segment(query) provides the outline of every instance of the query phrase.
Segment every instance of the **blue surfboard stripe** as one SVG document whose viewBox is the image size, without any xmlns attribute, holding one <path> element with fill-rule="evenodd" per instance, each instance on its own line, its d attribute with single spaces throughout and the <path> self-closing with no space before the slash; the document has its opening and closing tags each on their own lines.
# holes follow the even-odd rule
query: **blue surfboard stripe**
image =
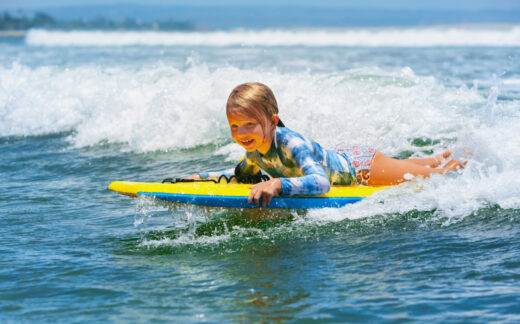
<svg viewBox="0 0 520 324">
<path fill-rule="evenodd" d="M 247 197 L 241 196 L 218 196 L 208 195 L 186 194 L 167 193 L 155 192 L 138 192 L 139 195 L 143 195 L 153 197 L 157 199 L 174 202 L 194 204 L 203 206 L 218 207 L 241 208 L 259 208 L 253 203 L 247 203 Z M 265 208 L 280 208 L 299 209 L 322 208 L 336 208 L 360 201 L 364 197 L 294 197 L 281 196 L 272 198 L 271 204 Z"/>
</svg>

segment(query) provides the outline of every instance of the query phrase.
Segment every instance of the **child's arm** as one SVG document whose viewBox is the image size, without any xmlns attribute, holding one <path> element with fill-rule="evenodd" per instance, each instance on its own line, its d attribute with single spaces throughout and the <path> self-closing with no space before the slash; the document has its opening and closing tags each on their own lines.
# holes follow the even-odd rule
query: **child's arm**
<svg viewBox="0 0 520 324">
<path fill-rule="evenodd" d="M 248 202 L 254 201 L 257 206 L 260 206 L 260 200 L 263 208 L 270 204 L 272 197 L 280 194 L 285 195 L 317 195 L 327 193 L 330 189 L 330 182 L 323 168 L 315 158 L 310 147 L 304 139 L 296 138 L 296 140 L 293 139 L 284 145 L 284 150 L 287 154 L 287 158 L 291 159 L 302 171 L 305 175 L 301 177 L 291 178 L 274 178 L 266 182 L 261 182 L 250 187 L 252 190 L 248 198 Z"/>
<path fill-rule="evenodd" d="M 280 178 L 283 195 L 318 195 L 327 193 L 330 189 L 331 184 L 323 168 L 316 159 L 313 154 L 310 144 L 302 138 L 293 138 L 286 147 L 289 151 L 289 158 L 291 158 L 305 175 L 301 177 L 291 178 Z"/>
</svg>

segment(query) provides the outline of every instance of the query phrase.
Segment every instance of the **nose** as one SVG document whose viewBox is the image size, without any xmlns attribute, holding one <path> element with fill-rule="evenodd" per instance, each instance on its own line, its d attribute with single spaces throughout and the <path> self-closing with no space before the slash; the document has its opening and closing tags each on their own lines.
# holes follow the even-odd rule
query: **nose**
<svg viewBox="0 0 520 324">
<path fill-rule="evenodd" d="M 243 135 L 247 133 L 247 129 L 246 131 L 245 127 L 238 127 L 237 132 L 238 135 Z"/>
</svg>

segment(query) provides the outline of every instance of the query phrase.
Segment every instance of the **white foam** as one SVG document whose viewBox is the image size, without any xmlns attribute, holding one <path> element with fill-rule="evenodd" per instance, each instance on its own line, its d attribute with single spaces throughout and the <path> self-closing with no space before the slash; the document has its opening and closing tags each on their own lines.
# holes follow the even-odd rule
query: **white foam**
<svg viewBox="0 0 520 324">
<path fill-rule="evenodd" d="M 239 161 L 244 155 L 244 150 L 241 146 L 234 142 L 229 144 L 228 144 L 220 148 L 214 152 L 214 155 L 222 155 L 226 156 L 225 160 L 228 161 Z"/>
<path fill-rule="evenodd" d="M 520 79 L 514 78 L 510 78 L 506 79 L 503 79 L 503 82 L 505 85 L 518 86 L 520 91 Z"/>
<path fill-rule="evenodd" d="M 495 27 L 483 26 L 473 27 L 455 26 L 451 27 L 397 28 L 321 29 L 245 30 L 194 32 L 168 32 L 148 31 L 144 32 L 116 31 L 64 31 L 30 30 L 26 36 L 26 44 L 40 46 L 130 46 L 134 45 L 149 46 L 309 46 L 313 47 L 332 46 L 364 46 L 371 47 L 388 46 L 401 47 L 462 46 L 520 46 L 520 26 L 513 25 L 508 27 Z"/>
<path fill-rule="evenodd" d="M 188 234 L 182 234 L 175 238 L 171 238 L 165 237 L 161 239 L 144 239 L 138 246 L 144 247 L 150 249 L 167 246 L 189 246 L 193 245 L 206 246 L 213 246 L 227 241 L 232 238 L 230 234 L 217 235 L 205 236 L 195 236 Z"/>
<path fill-rule="evenodd" d="M 236 81 L 228 80 L 218 72 L 209 77 L 210 72 L 204 66 L 194 67 L 184 72 L 167 67 L 147 68 L 136 71 L 130 71 L 124 68 L 103 69 L 96 67 L 79 67 L 75 68 L 47 67 L 32 68 L 16 64 L 9 68 L 0 68 L 0 136 L 19 135 L 38 135 L 73 130 L 75 131 L 71 139 L 75 146 L 82 147 L 96 144 L 100 142 L 117 143 L 127 143 L 130 150 L 138 151 L 150 151 L 161 149 L 191 147 L 206 143 L 218 143 L 227 126 L 223 109 L 228 90 L 234 86 Z"/>
<path fill-rule="evenodd" d="M 477 124 L 487 115 L 487 99 L 473 89 L 461 88 L 446 88 L 432 77 L 419 77 L 409 68 L 389 72 L 374 68 L 366 68 L 334 73 L 312 74 L 301 72 L 284 74 L 274 71 L 253 71 L 226 67 L 210 70 L 203 64 L 193 64 L 183 71 L 166 66 L 145 67 L 133 70 L 122 67 L 107 69 L 91 66 L 73 68 L 51 67 L 31 68 L 17 64 L 9 68 L 0 68 L 0 136 L 19 135 L 36 135 L 75 130 L 71 140 L 78 148 L 103 142 L 114 143 L 127 143 L 130 150 L 141 151 L 176 148 L 187 148 L 208 143 L 222 143 L 231 141 L 225 113 L 225 101 L 230 90 L 239 83 L 256 80 L 266 83 L 274 90 L 281 110 L 280 114 L 287 126 L 331 148 L 342 142 L 376 145 L 391 155 L 407 150 L 417 151 L 410 143 L 410 137 L 424 137 L 436 139 L 456 139 L 468 125 Z M 519 113 L 514 101 L 493 108 L 497 116 L 509 116 Z M 238 157 L 239 149 L 234 145 L 228 153 Z"/>
<path fill-rule="evenodd" d="M 499 126 L 489 127 L 484 123 L 471 125 L 464 131 L 460 132 L 457 146 L 472 150 L 472 155 L 463 171 L 458 174 L 444 175 L 436 175 L 426 179 L 416 179 L 411 182 L 379 192 L 358 203 L 336 210 L 312 210 L 308 216 L 317 221 L 340 221 L 346 219 L 356 219 L 388 214 L 402 214 L 412 211 L 434 211 L 434 218 L 430 220 L 446 226 L 459 221 L 483 208 L 493 208 L 497 206 L 504 209 L 520 209 L 520 183 L 519 179 L 520 171 L 520 143 L 515 139 L 519 132 L 517 124 L 511 121 L 504 120 L 499 122 Z"/>
</svg>

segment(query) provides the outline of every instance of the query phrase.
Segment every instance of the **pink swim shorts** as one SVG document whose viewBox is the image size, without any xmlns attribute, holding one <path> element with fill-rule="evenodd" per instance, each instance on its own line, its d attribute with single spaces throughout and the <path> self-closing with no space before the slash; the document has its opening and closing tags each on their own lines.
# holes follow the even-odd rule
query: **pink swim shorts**
<svg viewBox="0 0 520 324">
<path fill-rule="evenodd" d="M 367 185 L 370 178 L 370 173 L 372 161 L 376 151 L 374 148 L 368 146 L 356 145 L 351 145 L 349 146 L 343 146 L 336 149 L 337 152 L 342 156 L 347 159 L 347 161 L 351 167 L 355 173 L 356 181 L 361 185 Z"/>
</svg>

